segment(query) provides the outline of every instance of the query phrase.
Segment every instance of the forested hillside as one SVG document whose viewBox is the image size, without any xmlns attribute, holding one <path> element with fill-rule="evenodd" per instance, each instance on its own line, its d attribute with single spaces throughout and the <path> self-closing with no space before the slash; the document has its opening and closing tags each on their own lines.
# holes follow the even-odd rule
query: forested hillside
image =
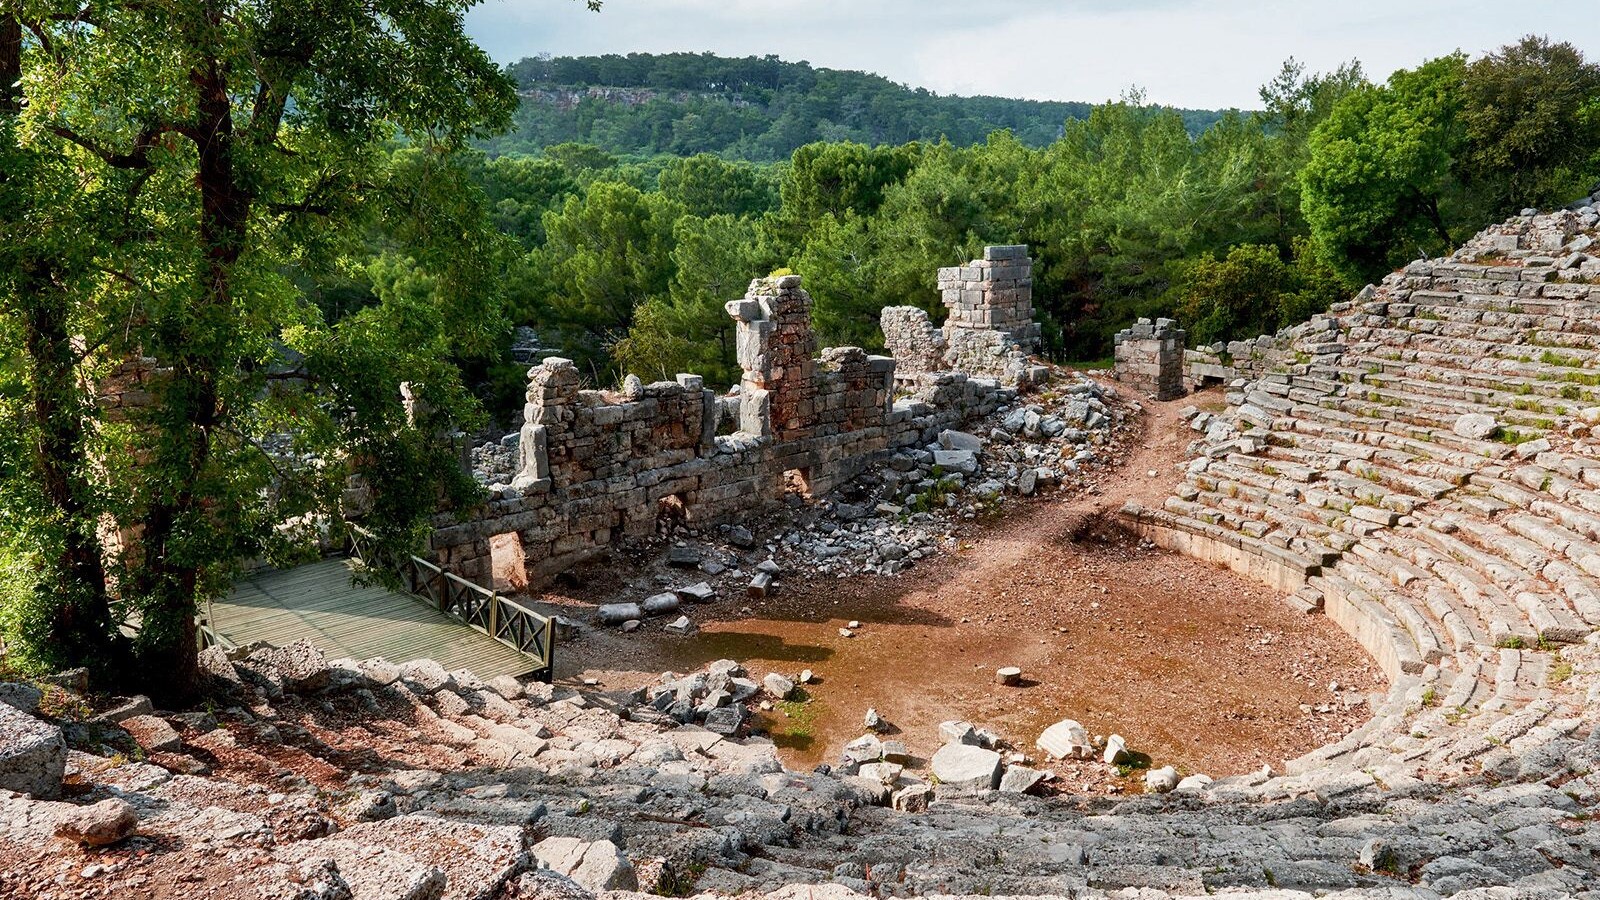
<svg viewBox="0 0 1600 900">
<path fill-rule="evenodd" d="M 820 141 L 803 145 L 778 164 L 756 164 L 707 154 L 628 159 L 591 145 L 570 143 L 475 163 L 500 227 L 524 247 L 509 276 L 509 313 L 586 366 L 599 383 L 629 371 L 651 379 L 689 370 L 725 384 L 738 379 L 723 302 L 739 295 L 751 277 L 782 268 L 800 274 L 816 299 L 814 319 L 825 343 L 881 346 L 877 312 L 887 305 L 918 305 L 941 318 L 934 270 L 973 257 L 985 243 L 1027 243 L 1035 259 L 1035 294 L 1049 354 L 1061 360 L 1107 356 L 1112 333 L 1138 315 L 1175 315 L 1197 342 L 1246 337 L 1300 321 L 1417 256 L 1439 255 L 1483 225 L 1528 206 L 1558 205 L 1587 192 L 1600 170 L 1600 71 L 1571 46 L 1530 38 L 1475 59 L 1453 53 L 1373 83 L 1355 63 L 1318 75 L 1291 63 L 1261 89 L 1259 113 L 1228 113 L 1196 135 L 1181 113 L 1128 97 L 1063 121 L 1060 136 L 1039 147 L 1003 129 L 977 143 Z M 783 78 L 822 76 L 808 69 L 752 59 L 747 70 L 686 55 L 649 71 L 643 57 L 524 62 L 523 79 L 654 81 L 705 92 L 788 94 Z M 508 409 L 518 394 L 520 373 L 506 371 L 499 384 Z"/>
<path fill-rule="evenodd" d="M 1085 102 L 1046 102 L 990 97 L 943 96 L 867 73 L 818 68 L 769 56 L 735 59 L 692 53 L 636 54 L 589 57 L 526 58 L 510 67 L 523 99 L 512 131 L 484 143 L 490 153 L 532 152 L 560 142 L 584 142 L 621 155 L 713 153 L 723 157 L 759 161 L 782 160 L 803 145 L 818 141 L 855 141 L 870 144 L 947 140 L 959 147 L 982 143 L 993 130 L 1009 129 L 1023 144 L 1039 148 L 1060 137 L 1065 120 L 1086 118 L 1093 106 Z M 1222 115 L 1215 111 L 1177 110 L 1187 130 L 1198 135 Z"/>
</svg>

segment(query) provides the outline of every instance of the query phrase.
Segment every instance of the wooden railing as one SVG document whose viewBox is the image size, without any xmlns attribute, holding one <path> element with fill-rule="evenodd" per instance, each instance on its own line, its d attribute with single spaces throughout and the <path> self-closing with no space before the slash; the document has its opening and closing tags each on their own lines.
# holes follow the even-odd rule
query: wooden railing
<svg viewBox="0 0 1600 900">
<path fill-rule="evenodd" d="M 406 591 L 427 600 L 443 613 L 531 657 L 536 664 L 533 671 L 539 679 L 548 682 L 553 678 L 554 636 L 553 620 L 495 592 L 459 577 L 428 561 L 408 553 L 396 562 L 377 551 L 371 534 L 358 526 L 351 526 L 351 554 L 369 567 L 381 566 L 397 572 Z"/>
<path fill-rule="evenodd" d="M 236 649 L 236 645 L 218 630 L 214 626 L 215 619 L 212 610 L 212 601 L 208 597 L 205 602 L 205 610 L 203 614 L 196 616 L 196 637 L 200 651 L 216 646 L 228 651 Z"/>
</svg>

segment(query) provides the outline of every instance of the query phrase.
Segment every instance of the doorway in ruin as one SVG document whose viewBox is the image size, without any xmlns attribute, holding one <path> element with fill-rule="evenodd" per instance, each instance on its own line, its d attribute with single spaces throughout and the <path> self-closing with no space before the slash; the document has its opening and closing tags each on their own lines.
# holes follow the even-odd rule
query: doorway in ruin
<svg viewBox="0 0 1600 900">
<path fill-rule="evenodd" d="M 661 498 L 657 501 L 656 514 L 657 532 L 669 536 L 688 522 L 688 506 L 682 495 L 672 494 Z"/>
<path fill-rule="evenodd" d="M 794 495 L 801 499 L 809 500 L 812 496 L 812 485 L 811 470 L 807 468 L 798 468 L 785 471 L 783 478 L 783 490 L 785 495 Z"/>
<path fill-rule="evenodd" d="M 526 591 L 529 583 L 524 549 L 519 534 L 514 531 L 494 536 L 490 539 L 491 567 L 494 591 L 505 593 L 518 593 Z"/>
</svg>

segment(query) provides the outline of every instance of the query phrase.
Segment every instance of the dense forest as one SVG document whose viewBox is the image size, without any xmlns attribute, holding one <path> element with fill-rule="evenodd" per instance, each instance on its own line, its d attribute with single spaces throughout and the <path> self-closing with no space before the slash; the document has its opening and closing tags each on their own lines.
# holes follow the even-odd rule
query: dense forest
<svg viewBox="0 0 1600 900">
<path fill-rule="evenodd" d="M 945 96 L 900 85 L 873 74 L 814 67 L 769 56 L 735 59 L 693 53 L 636 54 L 587 57 L 527 58 L 509 67 L 523 100 L 511 131 L 481 143 L 493 155 L 536 152 L 555 143 L 582 142 L 621 156 L 712 153 L 725 158 L 767 162 L 785 159 L 801 146 L 818 141 L 854 141 L 873 145 L 946 140 L 959 147 L 981 143 L 995 130 L 1008 130 L 1027 146 L 1042 147 L 1060 138 L 1066 120 L 1086 118 L 1093 106 L 1084 102 L 1046 102 L 990 97 Z M 1220 119 L 1219 111 L 1175 110 L 1191 133 L 1198 134 Z"/>
<path fill-rule="evenodd" d="M 726 384 L 736 377 L 724 301 L 738 295 L 750 276 L 782 268 L 800 274 L 817 300 L 815 320 L 825 342 L 881 346 L 876 312 L 885 305 L 917 304 L 940 316 L 932 273 L 976 255 L 985 243 L 1028 243 L 1035 257 L 1035 301 L 1045 321 L 1047 352 L 1058 359 L 1094 360 L 1109 353 L 1111 335 L 1136 315 L 1174 314 L 1199 342 L 1248 336 L 1302 320 L 1417 255 L 1442 253 L 1487 223 L 1529 205 L 1556 205 L 1585 192 L 1600 173 L 1600 71 L 1570 46 L 1532 38 L 1472 60 L 1456 53 L 1372 83 L 1356 62 L 1318 75 L 1291 61 L 1261 90 L 1259 112 L 1229 112 L 1196 135 L 1179 111 L 1148 104 L 1136 93 L 1062 121 L 1059 138 L 1037 147 L 1004 129 L 969 147 L 952 140 L 882 143 L 823 141 L 802 146 L 781 163 L 764 165 L 707 154 L 624 158 L 592 145 L 564 143 L 530 154 L 473 161 L 501 229 L 520 243 L 507 309 L 607 383 L 626 370 L 651 378 L 692 370 Z M 532 61 L 538 78 L 654 81 L 731 91 L 768 90 L 802 71 L 748 59 L 748 68 L 683 55 L 677 76 L 646 66 L 647 57 Z M 497 378 L 501 406 L 513 402 L 518 374 Z"/>
<path fill-rule="evenodd" d="M 804 276 L 824 343 L 880 346 L 879 308 L 912 303 L 940 316 L 933 273 L 994 243 L 1029 243 L 1049 354 L 1064 360 L 1104 356 L 1111 333 L 1137 314 L 1174 313 L 1199 341 L 1258 333 L 1299 320 L 1419 254 L 1433 254 L 1519 207 L 1558 205 L 1590 188 L 1600 168 L 1600 70 L 1573 47 L 1533 37 L 1474 59 L 1455 53 L 1372 82 L 1356 64 L 1316 75 L 1291 62 L 1261 90 L 1259 112 L 1223 114 L 1207 127 L 1134 94 L 1086 111 L 935 98 L 873 79 L 762 60 L 621 57 L 497 66 L 462 31 L 467 0 L 333 3 L 330 15 L 307 15 L 303 4 L 262 0 L 240 15 L 211 0 L 70 5 L 25 0 L 0 6 L 0 501 L 0 667 L 40 671 L 86 665 L 97 682 L 180 704 L 198 688 L 196 604 L 227 589 L 243 559 L 289 563 L 342 536 L 346 514 L 362 513 L 376 553 L 415 549 L 441 501 L 464 508 L 484 499 L 444 435 L 473 431 L 519 407 L 526 372 L 505 360 L 514 325 L 528 325 L 581 362 L 595 384 L 694 370 L 723 385 L 737 377 L 725 305 L 756 276 L 787 269 Z M 673 109 L 649 141 L 526 131 L 543 107 L 520 96 L 546 79 L 626 90 L 643 81 L 766 115 L 732 143 L 683 144 Z M 484 134 L 517 135 L 524 153 L 475 145 Z"/>
</svg>

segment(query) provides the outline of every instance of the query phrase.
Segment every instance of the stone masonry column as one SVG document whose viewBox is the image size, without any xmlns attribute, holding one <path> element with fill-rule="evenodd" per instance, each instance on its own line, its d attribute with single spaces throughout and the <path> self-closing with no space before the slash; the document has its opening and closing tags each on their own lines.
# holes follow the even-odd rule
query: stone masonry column
<svg viewBox="0 0 1600 900">
<path fill-rule="evenodd" d="M 945 325 L 946 338 L 958 330 L 995 331 L 1006 332 L 1027 353 L 1038 352 L 1041 338 L 1041 326 L 1035 322 L 1032 300 L 1032 264 L 1026 245 L 985 246 L 983 259 L 973 261 L 964 266 L 943 268 L 938 271 L 938 284 L 944 304 L 950 310 Z"/>
<path fill-rule="evenodd" d="M 521 430 L 519 442 L 519 471 L 512 486 L 523 493 L 552 487 L 551 445 L 565 446 L 575 417 L 573 407 L 581 387 L 581 378 L 573 361 L 552 356 L 528 371 L 529 380 L 524 411 L 525 423 Z"/>
<path fill-rule="evenodd" d="M 742 368 L 740 430 L 751 435 L 789 441 L 811 432 L 815 422 L 815 357 L 818 345 L 810 323 L 811 297 L 800 288 L 801 277 L 792 275 L 774 279 L 756 279 L 743 299 L 729 302 L 725 308 L 738 324 L 736 341 L 738 360 Z"/>
<path fill-rule="evenodd" d="M 1155 395 L 1158 400 L 1169 400 L 1184 396 L 1183 369 L 1186 335 L 1171 319 L 1161 318 L 1152 323 L 1149 318 L 1140 318 L 1135 325 L 1115 335 L 1115 354 L 1114 374 L 1117 379 L 1144 393 Z"/>
</svg>

